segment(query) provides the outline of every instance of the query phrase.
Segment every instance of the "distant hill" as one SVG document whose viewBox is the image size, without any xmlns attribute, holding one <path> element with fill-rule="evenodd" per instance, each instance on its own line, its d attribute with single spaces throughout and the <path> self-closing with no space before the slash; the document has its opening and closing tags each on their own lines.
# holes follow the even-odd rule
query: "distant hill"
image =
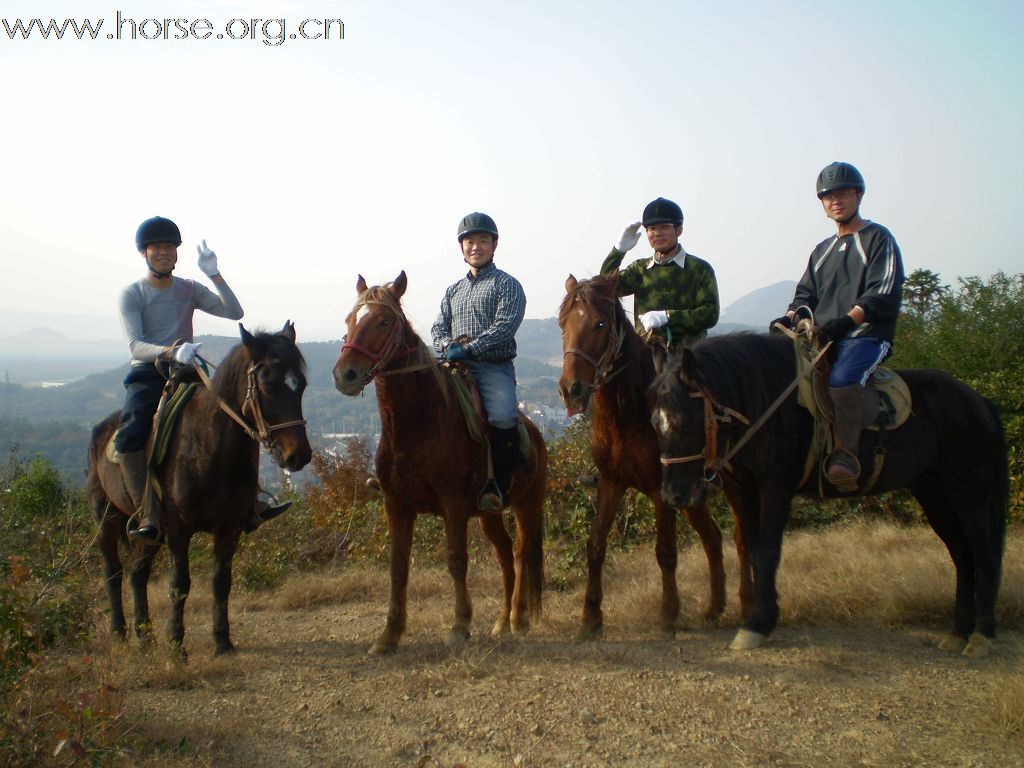
<svg viewBox="0 0 1024 768">
<path fill-rule="evenodd" d="M 723 309 L 721 313 L 718 333 L 725 332 L 722 327 L 745 326 L 759 330 L 766 329 L 770 322 L 784 313 L 793 297 L 796 285 L 795 281 L 783 281 L 758 289 L 747 294 Z"/>
</svg>

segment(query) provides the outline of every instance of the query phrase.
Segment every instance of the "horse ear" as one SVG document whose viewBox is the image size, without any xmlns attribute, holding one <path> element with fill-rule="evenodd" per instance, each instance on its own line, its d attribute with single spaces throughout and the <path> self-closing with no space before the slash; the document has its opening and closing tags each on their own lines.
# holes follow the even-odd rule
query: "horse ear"
<svg viewBox="0 0 1024 768">
<path fill-rule="evenodd" d="M 650 344 L 649 346 L 651 350 L 656 373 L 659 374 L 665 369 L 668 358 L 668 349 L 661 344 Z"/>
<path fill-rule="evenodd" d="M 240 336 L 243 343 L 245 345 L 248 347 L 254 339 L 253 335 L 248 332 L 239 321 Z"/>
<path fill-rule="evenodd" d="M 407 288 L 407 276 L 403 269 L 393 283 L 391 289 L 392 294 L 394 295 L 396 299 L 400 299 L 404 294 Z"/>
<path fill-rule="evenodd" d="M 695 387 L 698 381 L 698 364 L 696 358 L 691 349 L 687 347 L 683 347 L 681 352 L 680 365 L 683 380 L 688 386 Z"/>
<path fill-rule="evenodd" d="M 565 288 L 567 294 L 572 292 L 577 286 L 578 282 L 574 275 L 570 274 L 565 282 Z"/>
<path fill-rule="evenodd" d="M 361 296 L 367 289 L 367 285 L 365 280 L 361 274 L 357 276 L 357 295 Z"/>
<path fill-rule="evenodd" d="M 296 335 L 293 322 L 292 324 L 290 320 L 287 320 L 285 324 L 280 333 L 280 334 L 288 339 L 293 343 L 295 343 Z"/>
</svg>

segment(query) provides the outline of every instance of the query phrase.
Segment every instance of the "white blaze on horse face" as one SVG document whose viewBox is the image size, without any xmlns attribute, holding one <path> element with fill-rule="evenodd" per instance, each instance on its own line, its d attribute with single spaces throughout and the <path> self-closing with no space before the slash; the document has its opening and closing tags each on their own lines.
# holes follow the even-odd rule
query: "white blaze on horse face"
<svg viewBox="0 0 1024 768">
<path fill-rule="evenodd" d="M 356 313 L 356 324 L 358 325 L 369 312 L 370 311 L 368 305 L 364 304 L 357 308 Z"/>
<path fill-rule="evenodd" d="M 298 391 L 299 385 L 299 380 L 295 373 L 289 370 L 284 377 L 284 383 L 290 390 L 294 392 Z"/>
<path fill-rule="evenodd" d="M 668 433 L 671 429 L 672 423 L 669 412 L 664 408 L 656 408 L 652 415 L 652 421 L 657 432 L 661 435 Z"/>
</svg>

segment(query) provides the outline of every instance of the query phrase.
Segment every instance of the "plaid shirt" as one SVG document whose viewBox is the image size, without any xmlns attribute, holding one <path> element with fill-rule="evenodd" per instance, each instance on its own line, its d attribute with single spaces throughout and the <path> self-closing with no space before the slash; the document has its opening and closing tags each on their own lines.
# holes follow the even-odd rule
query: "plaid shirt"
<svg viewBox="0 0 1024 768">
<path fill-rule="evenodd" d="M 433 346 L 440 353 L 459 336 L 467 336 L 472 340 L 464 347 L 472 359 L 490 362 L 500 362 L 513 359 L 516 355 L 515 335 L 525 315 L 526 298 L 520 283 L 510 275 L 496 268 L 492 262 L 479 270 L 475 277 L 471 272 L 448 288 L 441 303 L 439 315 L 431 330 Z"/>
<path fill-rule="evenodd" d="M 692 343 L 705 337 L 708 329 L 717 324 L 720 310 L 717 282 L 713 269 L 706 261 L 685 252 L 681 245 L 673 259 L 660 264 L 651 257 L 635 260 L 619 273 L 618 296 L 634 295 L 634 312 L 637 331 L 642 335 L 646 334 L 639 320 L 639 315 L 651 310 L 666 310 L 669 320 L 668 325 L 655 329 L 654 334 L 666 339 L 670 329 L 672 342 Z M 611 274 L 619 269 L 625 254 L 613 248 L 601 267 L 601 274 Z"/>
</svg>

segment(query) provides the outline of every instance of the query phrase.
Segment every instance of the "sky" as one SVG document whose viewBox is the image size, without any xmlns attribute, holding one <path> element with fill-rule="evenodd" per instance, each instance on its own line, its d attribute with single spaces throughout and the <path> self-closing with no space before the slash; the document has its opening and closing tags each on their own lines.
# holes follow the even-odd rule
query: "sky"
<svg viewBox="0 0 1024 768">
<path fill-rule="evenodd" d="M 813 192 L 818 170 L 836 159 L 854 163 L 867 179 L 862 214 L 890 228 L 901 247 L 907 272 L 929 268 L 950 285 L 959 277 L 1024 271 L 1024 252 L 1016 233 L 1024 168 L 1024 4 L 1018 0 L 861 0 L 611 2 L 359 0 L 348 2 L 29 3 L 4 1 L 0 37 L 3 158 L 0 187 L 0 336 L 28 325 L 51 327 L 73 338 L 117 337 L 119 291 L 145 273 L 132 239 L 140 221 L 157 214 L 176 220 L 184 235 L 176 275 L 201 280 L 194 245 L 205 238 L 246 311 L 246 327 L 275 329 L 292 319 L 301 342 L 340 339 L 360 273 L 372 286 L 408 273 L 405 307 L 417 330 L 427 336 L 445 288 L 466 273 L 455 232 L 462 215 L 479 209 L 495 217 L 501 235 L 495 262 L 524 285 L 530 319 L 555 316 L 567 276 L 592 277 L 621 232 L 658 195 L 676 200 L 685 211 L 683 246 L 715 267 L 723 307 L 762 286 L 799 278 L 812 247 L 834 231 Z M 7 27 L 36 18 L 104 20 L 97 39 L 9 37 Z M 306 19 L 342 19 L 327 38 L 301 39 L 298 26 Z M 236 334 L 236 324 L 197 313 L 196 333 Z M 162 19 L 204 20 L 186 40 L 172 21 L 164 40 Z M 301 27 L 311 37 L 325 27 L 312 20 Z M 644 239 L 628 258 L 651 254 Z"/>
</svg>

